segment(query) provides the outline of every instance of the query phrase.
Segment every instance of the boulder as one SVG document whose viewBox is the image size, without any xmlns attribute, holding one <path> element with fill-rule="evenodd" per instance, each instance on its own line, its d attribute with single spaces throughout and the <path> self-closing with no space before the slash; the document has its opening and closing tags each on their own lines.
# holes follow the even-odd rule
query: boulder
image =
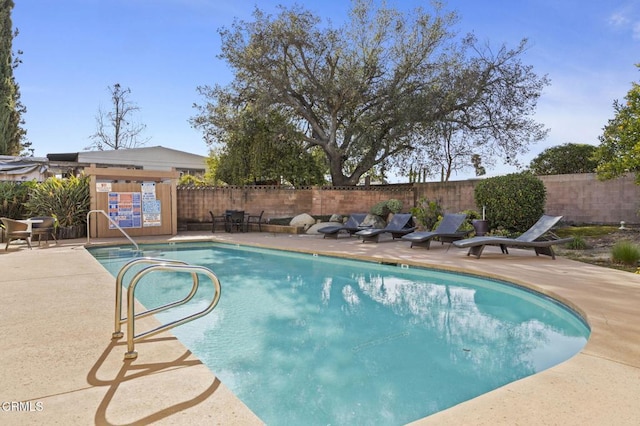
<svg viewBox="0 0 640 426">
<path fill-rule="evenodd" d="M 310 214 L 304 213 L 294 217 L 290 222 L 290 226 L 298 227 L 302 227 L 306 231 L 313 225 L 317 222 Z"/>
<path fill-rule="evenodd" d="M 378 228 L 379 229 L 383 228 L 387 225 L 386 224 L 385 220 L 379 216 L 371 214 L 368 214 L 365 218 L 361 225 L 364 227 Z"/>
<path fill-rule="evenodd" d="M 313 225 L 306 230 L 306 234 L 319 234 L 318 229 L 329 226 L 333 226 L 332 227 L 337 225 L 336 222 L 321 222 Z"/>
<path fill-rule="evenodd" d="M 338 214 L 334 214 L 330 217 L 329 222 L 334 222 L 343 223 L 344 221 L 344 219 L 342 215 Z"/>
</svg>

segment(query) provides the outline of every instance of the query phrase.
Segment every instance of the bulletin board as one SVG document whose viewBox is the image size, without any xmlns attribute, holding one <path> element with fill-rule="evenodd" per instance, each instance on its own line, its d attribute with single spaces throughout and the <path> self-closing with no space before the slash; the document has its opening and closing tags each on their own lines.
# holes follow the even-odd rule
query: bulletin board
<svg viewBox="0 0 640 426">
<path fill-rule="evenodd" d="M 91 177 L 91 210 L 103 210 L 111 220 L 100 214 L 93 214 L 90 219 L 90 229 L 91 237 L 122 237 L 122 233 L 117 229 L 116 224 L 132 237 L 150 235 L 177 235 L 177 210 L 176 194 L 177 172 L 156 172 L 141 170 L 102 168 L 96 169 L 85 169 L 85 173 L 92 172 Z"/>
</svg>

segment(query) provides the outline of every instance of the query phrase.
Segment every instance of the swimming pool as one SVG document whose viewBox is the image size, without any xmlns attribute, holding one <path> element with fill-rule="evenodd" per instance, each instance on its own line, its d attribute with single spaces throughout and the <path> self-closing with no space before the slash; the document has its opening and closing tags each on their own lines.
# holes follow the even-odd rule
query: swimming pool
<svg viewBox="0 0 640 426">
<path fill-rule="evenodd" d="M 586 344 L 590 330 L 576 314 L 552 300 L 508 284 L 466 275 L 285 252 L 211 243 L 186 243 L 171 245 L 142 245 L 142 255 L 182 260 L 210 268 L 220 277 L 223 290 L 219 305 L 209 316 L 172 330 L 175 335 L 219 377 L 249 408 L 268 424 L 404 424 L 452 406 L 513 381 L 536 373 L 570 358 Z M 159 274 L 152 282 L 138 284 L 137 298 L 148 308 L 179 299 L 184 292 L 171 274 Z M 90 248 L 93 255 L 114 275 L 132 256 L 131 251 L 113 248 Z M 205 288 L 196 296 L 198 308 L 182 307 L 157 316 L 164 322 L 202 308 L 213 290 Z"/>
</svg>

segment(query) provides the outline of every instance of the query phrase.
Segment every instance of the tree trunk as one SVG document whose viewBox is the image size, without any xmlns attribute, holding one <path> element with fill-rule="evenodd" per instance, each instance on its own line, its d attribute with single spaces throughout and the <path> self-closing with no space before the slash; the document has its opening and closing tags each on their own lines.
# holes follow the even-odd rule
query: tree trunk
<svg viewBox="0 0 640 426">
<path fill-rule="evenodd" d="M 323 147 L 329 163 L 329 169 L 333 186 L 355 186 L 359 183 L 360 179 L 374 164 L 366 164 L 362 163 L 358 165 L 351 176 L 345 175 L 343 171 L 345 158 L 339 150 Z"/>
<path fill-rule="evenodd" d="M 330 160 L 330 171 L 332 183 L 333 186 L 355 186 L 359 181 L 361 174 L 353 173 L 355 174 L 349 177 L 344 174 L 341 166 L 341 162 L 339 162 L 338 166 L 334 166 L 334 162 Z"/>
<path fill-rule="evenodd" d="M 338 176 L 332 175 L 332 185 L 336 187 L 341 186 L 355 186 L 358 184 L 359 180 L 359 176 L 357 177 L 354 176 L 348 177 L 341 173 Z"/>
</svg>

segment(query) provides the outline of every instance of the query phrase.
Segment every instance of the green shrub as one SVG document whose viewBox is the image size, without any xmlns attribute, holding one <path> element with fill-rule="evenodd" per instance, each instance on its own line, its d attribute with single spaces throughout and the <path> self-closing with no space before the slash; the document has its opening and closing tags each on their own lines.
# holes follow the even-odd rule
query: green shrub
<svg viewBox="0 0 640 426">
<path fill-rule="evenodd" d="M 430 200 L 424 197 L 418 200 L 417 206 L 411 208 L 411 213 L 416 219 L 418 223 L 428 230 L 432 230 L 442 217 L 444 211 L 438 201 Z"/>
<path fill-rule="evenodd" d="M 386 206 L 386 201 L 381 201 L 372 206 L 370 210 L 370 213 L 378 216 L 385 216 L 385 210 L 387 215 L 389 213 Z"/>
<path fill-rule="evenodd" d="M 268 222 L 268 223 L 273 225 L 288 226 L 293 218 L 294 217 L 286 217 L 282 218 L 270 218 Z"/>
<path fill-rule="evenodd" d="M 522 233 L 528 229 L 543 215 L 546 198 L 546 189 L 542 181 L 530 173 L 524 172 L 489 178 L 478 183 L 474 191 L 475 202 L 481 212 L 485 205 L 485 214 L 490 223 L 491 228 L 500 228 L 513 233 Z"/>
<path fill-rule="evenodd" d="M 467 216 L 466 220 L 470 222 L 473 220 L 482 219 L 482 215 L 476 210 L 470 209 L 468 209 L 461 212 L 461 213 L 466 215 Z"/>
<path fill-rule="evenodd" d="M 6 217 L 14 219 L 23 219 L 27 217 L 27 213 L 24 204 L 28 199 L 29 190 L 37 184 L 34 180 L 29 182 L 0 182 L 0 217 Z"/>
<path fill-rule="evenodd" d="M 482 215 L 477 211 L 472 209 L 468 209 L 461 212 L 461 213 L 466 215 L 466 219 L 464 223 L 461 225 L 460 230 L 462 230 L 466 231 L 474 229 L 472 223 L 473 220 L 482 219 Z"/>
<path fill-rule="evenodd" d="M 622 264 L 627 265 L 636 265 L 640 259 L 640 248 L 636 245 L 631 242 L 627 241 L 619 241 L 612 247 L 611 252 L 611 257 L 613 262 Z"/>
<path fill-rule="evenodd" d="M 513 233 L 508 231 L 503 228 L 494 228 L 496 229 L 492 229 L 484 236 L 501 237 L 505 237 L 510 238 L 517 237 Z"/>
<path fill-rule="evenodd" d="M 30 216 L 52 216 L 56 218 L 59 226 L 65 227 L 72 226 L 86 225 L 86 216 L 90 208 L 90 201 L 89 180 L 89 176 L 82 176 L 63 179 L 52 177 L 32 188 L 29 193 L 29 199 L 25 204 L 25 208 Z"/>
<path fill-rule="evenodd" d="M 183 174 L 179 179 L 177 185 L 180 186 L 195 186 L 197 187 L 202 186 L 206 186 L 207 184 L 204 179 L 188 174 Z"/>
<path fill-rule="evenodd" d="M 397 213 L 402 210 L 403 204 L 400 200 L 394 199 L 390 199 L 388 200 L 382 201 L 376 204 L 370 209 L 370 213 L 385 218 L 391 213 Z"/>
<path fill-rule="evenodd" d="M 588 246 L 584 238 L 578 235 L 573 237 L 573 240 L 566 244 L 566 248 L 573 250 L 583 250 L 588 248 Z"/>
<path fill-rule="evenodd" d="M 387 207 L 391 213 L 397 213 L 401 211 L 403 206 L 403 204 L 400 200 L 394 199 L 389 199 L 387 202 Z"/>
</svg>

